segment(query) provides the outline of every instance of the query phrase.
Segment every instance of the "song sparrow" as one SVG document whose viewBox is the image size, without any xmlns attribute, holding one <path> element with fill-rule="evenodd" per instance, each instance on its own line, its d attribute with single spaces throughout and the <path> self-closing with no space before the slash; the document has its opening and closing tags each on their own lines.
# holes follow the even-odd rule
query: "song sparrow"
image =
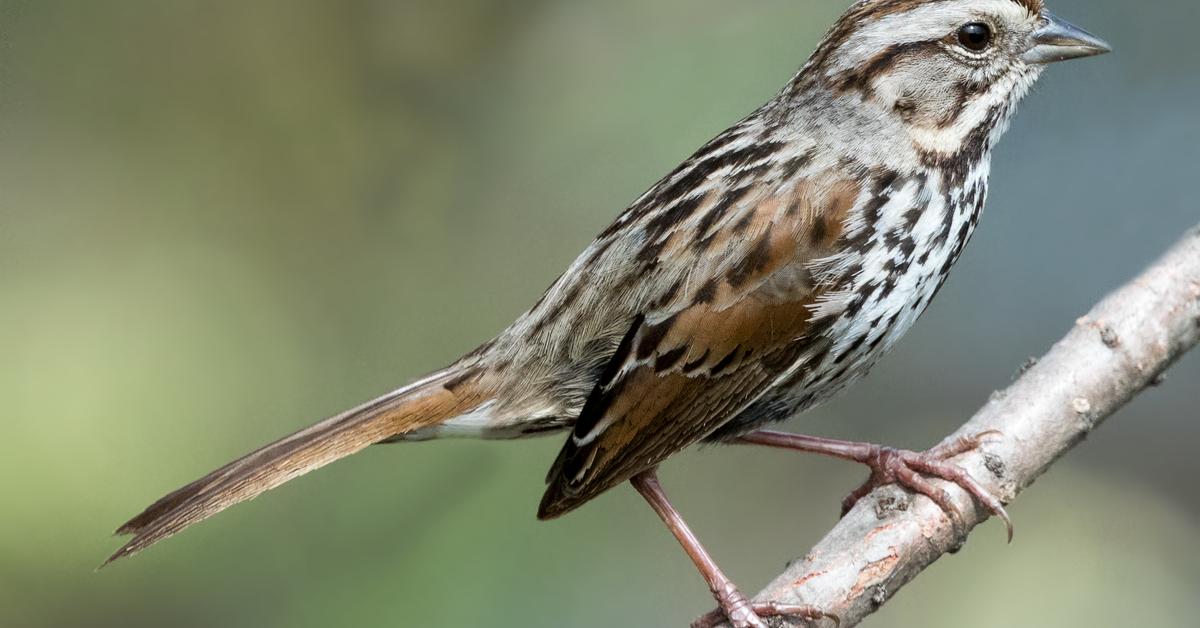
<svg viewBox="0 0 1200 628">
<path fill-rule="evenodd" d="M 533 307 L 500 334 L 446 369 L 264 447 L 160 499 L 117 531 L 135 536 L 108 560 L 132 554 L 230 506 L 371 444 L 452 436 L 515 438 L 574 428 L 551 469 L 538 516 L 544 519 L 564 514 L 617 484 L 630 480 L 668 525 L 702 572 L 726 617 L 738 628 L 763 626 L 762 614 L 820 614 L 813 609 L 754 605 L 724 576 L 672 508 L 654 477 L 655 468 L 669 456 L 700 440 L 754 443 L 841 456 L 872 465 L 872 478 L 848 498 L 847 505 L 880 483 L 896 481 L 933 499 L 955 516 L 943 492 L 924 476 L 945 478 L 964 487 L 993 513 L 1005 517 L 1002 505 L 947 459 L 979 444 L 975 438 L 920 454 L 870 445 L 755 430 L 825 401 L 864 373 L 901 337 L 934 297 L 977 224 L 987 191 L 990 155 L 1018 103 L 1048 63 L 1108 52 L 1106 43 L 1048 14 L 1041 0 L 860 0 L 840 18 L 799 73 L 770 101 L 711 141 L 637 200 L 589 246 Z"/>
</svg>

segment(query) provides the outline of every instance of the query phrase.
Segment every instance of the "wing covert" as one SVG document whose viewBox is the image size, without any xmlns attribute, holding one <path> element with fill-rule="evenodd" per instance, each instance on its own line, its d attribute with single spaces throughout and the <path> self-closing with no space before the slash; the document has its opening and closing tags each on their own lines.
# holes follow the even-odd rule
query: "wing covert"
<svg viewBox="0 0 1200 628">
<path fill-rule="evenodd" d="M 673 229 L 663 233 L 664 250 L 707 247 L 684 278 L 688 287 L 678 291 L 673 300 L 639 311 L 587 400 L 547 479 L 549 485 L 539 510 L 539 518 L 557 517 L 710 434 L 765 392 L 780 377 L 792 368 L 811 344 L 813 307 L 823 289 L 812 281 L 811 262 L 823 256 L 842 230 L 845 216 L 858 197 L 857 187 L 822 184 L 821 189 L 837 192 L 813 197 L 802 184 L 783 194 L 755 198 L 722 220 L 719 226 L 702 235 L 690 229 Z M 698 241 L 682 240 L 689 231 Z"/>
</svg>

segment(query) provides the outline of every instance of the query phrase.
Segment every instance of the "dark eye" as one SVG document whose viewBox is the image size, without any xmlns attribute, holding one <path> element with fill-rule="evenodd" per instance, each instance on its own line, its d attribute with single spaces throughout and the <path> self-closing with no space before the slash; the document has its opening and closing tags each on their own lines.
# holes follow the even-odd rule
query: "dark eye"
<svg viewBox="0 0 1200 628">
<path fill-rule="evenodd" d="M 965 48 L 972 51 L 978 52 L 986 49 L 991 42 L 993 37 L 992 30 L 988 24 L 980 22 L 973 22 L 966 24 L 959 29 L 958 34 L 958 41 Z"/>
</svg>

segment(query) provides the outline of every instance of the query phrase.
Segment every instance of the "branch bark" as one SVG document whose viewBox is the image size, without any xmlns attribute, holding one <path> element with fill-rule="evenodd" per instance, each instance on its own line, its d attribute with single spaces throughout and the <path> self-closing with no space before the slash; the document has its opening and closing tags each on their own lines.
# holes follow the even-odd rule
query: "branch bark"
<svg viewBox="0 0 1200 628">
<path fill-rule="evenodd" d="M 1146 387 L 1155 384 L 1170 365 L 1200 340 L 1200 230 L 1198 226 L 1138 278 L 1108 296 L 1077 322 L 1070 332 L 1005 390 L 996 393 L 973 418 L 947 439 L 998 429 L 982 448 L 954 460 L 1008 504 L 1059 458 Z M 963 546 L 971 529 L 986 519 L 988 515 L 959 487 L 941 481 L 963 514 L 964 529 L 955 530 L 941 510 L 924 496 L 915 497 L 895 487 L 882 487 L 863 499 L 804 558 L 795 561 L 757 596 L 759 600 L 811 605 L 839 618 L 841 628 L 853 627 L 877 609 L 899 589 L 944 554 Z"/>
</svg>

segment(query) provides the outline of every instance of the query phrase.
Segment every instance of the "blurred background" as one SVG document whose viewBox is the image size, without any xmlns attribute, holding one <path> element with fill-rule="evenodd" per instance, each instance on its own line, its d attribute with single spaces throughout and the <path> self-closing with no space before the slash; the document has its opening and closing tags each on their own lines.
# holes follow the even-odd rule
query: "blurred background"
<svg viewBox="0 0 1200 628">
<path fill-rule="evenodd" d="M 374 448 L 245 504 L 100 574 L 92 569 L 119 544 L 109 531 L 155 498 L 252 448 L 439 367 L 498 331 L 525 308 L 622 208 L 699 145 L 775 93 L 800 65 L 846 0 L 752 0 L 88 1 L 0 0 L 0 431 L 0 625 L 17 627 L 482 626 L 544 627 L 682 626 L 713 603 L 670 536 L 630 489 L 616 489 L 564 520 L 538 524 L 533 513 L 561 437 L 514 443 L 440 442 Z M 1050 69 L 998 151 L 984 224 L 938 301 L 894 353 L 846 397 L 791 423 L 793 430 L 924 448 L 959 425 L 1030 356 L 1039 355 L 1104 293 L 1134 275 L 1200 217 L 1194 191 L 1200 155 L 1200 75 L 1193 1 L 1055 0 L 1056 12 L 1110 39 L 1117 53 Z M 981 528 L 962 552 L 939 562 L 866 623 L 872 627 L 1194 626 L 1200 613 L 1199 356 L 1194 354 L 1070 455 L 1011 507 L 1018 533 L 1010 547 L 996 522 Z M 754 592 L 834 525 L 839 500 L 865 476 L 855 465 L 781 453 L 720 448 L 685 452 L 664 468 L 664 484 L 713 553 L 745 590 Z"/>
</svg>

